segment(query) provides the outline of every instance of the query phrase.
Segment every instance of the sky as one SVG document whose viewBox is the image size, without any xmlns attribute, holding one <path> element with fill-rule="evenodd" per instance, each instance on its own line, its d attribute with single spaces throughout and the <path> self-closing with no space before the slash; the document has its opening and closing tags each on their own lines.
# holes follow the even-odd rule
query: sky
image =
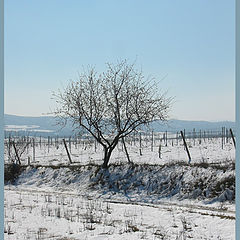
<svg viewBox="0 0 240 240">
<path fill-rule="evenodd" d="M 113 63 L 121 59 L 126 59 L 130 62 L 136 61 L 136 67 L 142 69 L 145 76 L 153 76 L 159 83 L 163 91 L 167 91 L 167 95 L 174 98 L 170 113 L 170 118 L 185 120 L 195 120 L 218 121 L 225 120 L 234 121 L 235 115 L 235 0 L 170 0 L 117 0 L 91 0 L 87 1 L 79 0 L 44 0 L 38 1 L 20 0 L 7 0 L 5 6 L 5 113 L 23 116 L 41 116 L 53 111 L 55 105 L 52 99 L 52 92 L 64 88 L 70 79 L 76 79 L 77 73 L 83 71 L 83 66 L 94 65 L 99 72 L 104 72 L 107 62 Z"/>
</svg>

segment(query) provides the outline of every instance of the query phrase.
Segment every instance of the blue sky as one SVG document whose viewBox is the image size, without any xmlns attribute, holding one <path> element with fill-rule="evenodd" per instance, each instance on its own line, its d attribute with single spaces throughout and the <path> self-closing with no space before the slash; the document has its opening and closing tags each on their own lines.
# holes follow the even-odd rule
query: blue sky
<svg viewBox="0 0 240 240">
<path fill-rule="evenodd" d="M 54 108 L 54 103 L 51 99 L 51 93 L 67 84 L 69 79 L 75 79 L 78 71 L 88 64 L 95 65 L 99 72 L 104 71 L 106 62 L 115 62 L 120 59 L 128 59 L 130 63 L 137 59 L 136 66 L 143 69 L 146 76 L 150 75 L 160 80 L 163 91 L 167 90 L 169 96 L 174 96 L 174 102 L 170 114 L 171 118 L 190 120 L 235 120 L 235 81 L 234 76 L 235 66 L 235 0 L 170 0 L 144 0 L 91 0 L 87 1 L 73 0 L 43 0 L 39 1 L 15 0 L 5 1 L 5 113 L 27 116 L 40 116 Z"/>
</svg>

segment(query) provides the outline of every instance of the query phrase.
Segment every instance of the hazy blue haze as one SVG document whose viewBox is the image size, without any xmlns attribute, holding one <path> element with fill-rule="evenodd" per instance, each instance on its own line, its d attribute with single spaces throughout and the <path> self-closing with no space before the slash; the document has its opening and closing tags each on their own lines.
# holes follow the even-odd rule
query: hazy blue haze
<svg viewBox="0 0 240 240">
<path fill-rule="evenodd" d="M 88 64 L 93 64 L 100 72 L 104 70 L 104 63 L 126 58 L 133 62 L 137 58 L 137 66 L 142 68 L 146 76 L 150 74 L 159 80 L 168 75 L 161 83 L 164 90 L 168 90 L 168 96 L 175 96 L 175 101 L 171 113 L 172 118 L 192 120 L 234 120 L 234 84 L 235 36 L 234 29 L 235 12 L 233 0 L 170 0 L 158 0 L 152 1 L 130 0 L 116 1 L 110 0 L 70 1 L 56 0 L 26 1 L 9 0 L 5 2 L 5 112 L 11 114 L 37 116 L 50 111 L 54 104 L 50 100 L 51 92 L 66 84 L 69 79 L 75 79 L 78 71 Z"/>
</svg>

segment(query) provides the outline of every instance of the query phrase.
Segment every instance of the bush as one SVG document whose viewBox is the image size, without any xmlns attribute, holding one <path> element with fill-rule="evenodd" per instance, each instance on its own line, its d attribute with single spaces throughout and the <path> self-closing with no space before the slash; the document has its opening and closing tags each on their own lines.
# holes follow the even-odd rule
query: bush
<svg viewBox="0 0 240 240">
<path fill-rule="evenodd" d="M 21 166 L 17 164 L 13 163 L 9 164 L 4 166 L 4 181 L 5 183 L 9 182 L 13 183 L 17 177 L 21 174 Z"/>
</svg>

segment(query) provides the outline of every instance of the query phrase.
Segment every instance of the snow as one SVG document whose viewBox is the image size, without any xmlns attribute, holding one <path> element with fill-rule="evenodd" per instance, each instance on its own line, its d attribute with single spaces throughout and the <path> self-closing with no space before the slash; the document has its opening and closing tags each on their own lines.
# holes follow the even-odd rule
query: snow
<svg viewBox="0 0 240 240">
<path fill-rule="evenodd" d="M 187 142 L 192 159 L 191 166 L 187 165 L 188 160 L 186 152 L 181 141 L 169 141 L 166 147 L 165 142 L 155 141 L 151 152 L 151 142 L 147 140 L 142 142 L 142 157 L 139 153 L 139 143 L 129 142 L 127 146 L 131 160 L 136 164 L 133 168 L 128 164 L 121 143 L 113 153 L 111 163 L 116 163 L 105 172 L 101 170 L 99 166 L 102 162 L 103 152 L 98 144 L 82 142 L 76 145 L 71 144 L 71 157 L 73 162 L 70 167 L 64 146 L 60 141 L 49 146 L 47 139 L 41 139 L 41 147 L 39 143 L 35 146 L 35 161 L 33 161 L 33 146 L 29 146 L 25 153 L 21 156 L 22 164 L 27 164 L 27 159 L 30 155 L 32 165 L 43 165 L 36 168 L 31 166 L 27 167 L 14 184 L 5 184 L 5 239 L 66 239 L 134 239 L 235 239 L 235 220 L 234 187 L 231 182 L 235 175 L 235 171 L 232 166 L 235 160 L 235 149 L 231 142 L 225 143 L 222 150 L 222 140 L 216 138 L 194 143 L 190 138 Z M 6 164 L 11 161 L 6 146 L 5 157 Z M 161 159 L 158 152 L 161 143 Z M 204 162 L 210 165 L 203 167 Z M 191 191 L 194 185 L 196 191 Z"/>
<path fill-rule="evenodd" d="M 36 129 L 41 127 L 37 125 L 5 125 L 4 130 L 10 132 L 26 131 L 27 132 L 37 132 L 50 133 L 55 131 L 52 130 L 40 129 Z"/>
<path fill-rule="evenodd" d="M 33 125 L 5 125 L 5 130 L 8 131 L 25 131 L 36 128 L 38 128 L 41 126 Z"/>
<path fill-rule="evenodd" d="M 105 201 L 101 199 L 88 199 L 77 194 L 60 192 L 52 192 L 30 189 L 21 189 L 10 186 L 5 188 L 5 199 L 9 199 L 5 203 L 5 229 L 13 234 L 5 234 L 5 239 L 64 239 L 64 237 L 71 237 L 70 239 L 190 239 L 234 239 L 234 213 L 229 210 L 212 208 L 206 209 L 203 207 L 194 205 L 190 206 L 183 204 L 179 205 L 170 203 L 166 204 L 151 204 L 147 205 L 134 203 L 117 202 Z M 160 237 L 165 235 L 165 238 Z"/>
<path fill-rule="evenodd" d="M 162 139 L 154 141 L 153 151 L 151 151 L 151 141 L 147 138 L 142 141 L 141 151 L 142 155 L 140 155 L 140 150 L 139 142 L 130 141 L 127 145 L 128 151 L 131 159 L 136 163 L 161 164 L 165 164 L 170 162 L 183 161 L 188 162 L 188 157 L 183 145 L 183 142 L 179 140 L 169 140 L 167 145 L 167 147 Z M 201 144 L 196 140 L 194 145 L 193 139 L 188 139 L 187 142 L 192 161 L 192 163 L 208 162 L 209 163 L 230 162 L 235 160 L 235 149 L 230 139 L 222 148 L 221 138 L 214 138 L 202 140 Z M 33 164 L 51 165 L 52 164 L 66 164 L 69 162 L 65 148 L 62 139 L 57 139 L 59 140 L 52 139 L 52 144 L 46 139 L 41 138 L 41 145 L 39 137 L 35 141 L 35 160 Z M 67 138 L 66 140 L 67 146 L 71 154 L 72 161 L 78 164 L 98 163 L 101 164 L 103 157 L 103 150 L 101 145 L 89 140 L 81 140 L 77 142 L 71 142 L 70 146 Z M 112 158 L 111 162 L 127 162 L 126 156 L 121 143 L 115 148 L 112 154 Z M 27 164 L 28 155 L 32 160 L 34 159 L 33 152 L 33 143 L 30 144 L 21 158 L 24 164 Z M 9 159 L 7 152 L 7 146 L 6 144 L 5 157 L 6 163 Z M 161 144 L 161 158 L 159 158 L 159 147 Z"/>
</svg>

